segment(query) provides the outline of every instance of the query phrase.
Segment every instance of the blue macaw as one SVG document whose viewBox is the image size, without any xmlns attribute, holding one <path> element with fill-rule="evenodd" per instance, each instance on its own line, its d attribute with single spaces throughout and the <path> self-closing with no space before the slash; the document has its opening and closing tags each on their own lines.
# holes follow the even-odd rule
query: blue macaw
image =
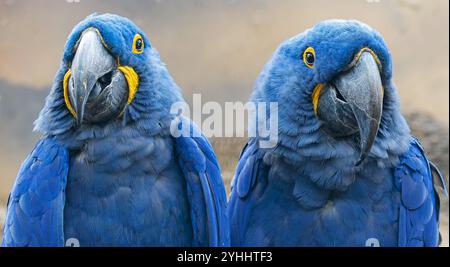
<svg viewBox="0 0 450 267">
<path fill-rule="evenodd" d="M 78 24 L 71 33 L 66 44 L 62 62 L 44 107 L 35 123 L 35 129 L 44 135 L 21 167 L 9 198 L 2 246 L 229 246 L 229 228 L 226 216 L 226 195 L 217 159 L 208 141 L 194 125 L 190 125 L 191 136 L 174 137 L 170 130 L 171 122 L 175 119 L 170 110 L 172 104 L 182 101 L 180 91 L 159 56 L 142 30 L 126 18 L 110 14 L 93 14 Z M 175 128 L 182 128 L 183 123 L 191 123 L 185 117 Z"/>
<path fill-rule="evenodd" d="M 232 184 L 232 191 L 228 207 L 232 246 L 438 246 L 439 200 L 434 187 L 432 175 L 433 166 L 429 161 L 419 143 L 411 134 L 407 124 L 400 112 L 398 96 L 392 78 L 392 60 L 387 46 L 380 34 L 366 25 L 357 21 L 332 20 L 322 22 L 310 29 L 282 43 L 264 68 L 255 85 L 252 101 L 258 103 L 278 102 L 278 140 L 273 148 L 261 146 L 262 137 L 250 138 L 241 155 Z"/>
</svg>

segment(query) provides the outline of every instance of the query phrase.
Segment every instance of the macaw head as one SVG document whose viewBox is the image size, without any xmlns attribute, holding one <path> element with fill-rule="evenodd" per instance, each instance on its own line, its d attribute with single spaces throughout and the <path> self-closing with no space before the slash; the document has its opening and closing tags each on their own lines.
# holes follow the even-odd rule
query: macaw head
<svg viewBox="0 0 450 267">
<path fill-rule="evenodd" d="M 160 109 L 181 98 L 179 93 L 179 89 L 173 81 L 158 54 L 143 31 L 128 19 L 113 14 L 92 14 L 78 24 L 69 35 L 65 47 L 61 66 L 53 85 L 52 91 L 40 116 L 36 123 L 36 128 L 49 133 L 49 128 L 54 129 L 58 126 L 62 128 L 80 128 L 91 125 L 102 125 L 125 118 L 137 119 L 146 113 Z M 51 132 L 56 132 L 64 130 L 59 129 Z"/>
<path fill-rule="evenodd" d="M 387 46 L 380 34 L 365 24 L 356 21 L 330 20 L 319 23 L 312 28 L 282 43 L 266 66 L 257 82 L 253 99 L 257 101 L 271 101 L 279 103 L 280 132 L 286 137 L 281 145 L 301 147 L 300 153 L 315 158 L 319 152 L 312 152 L 313 149 L 323 148 L 323 158 L 352 158 L 354 166 L 358 166 L 369 154 L 378 136 L 382 139 L 398 130 L 388 128 L 408 128 L 398 111 L 398 100 L 392 80 L 392 65 L 391 56 Z M 392 126 L 394 120 L 400 124 Z"/>
</svg>

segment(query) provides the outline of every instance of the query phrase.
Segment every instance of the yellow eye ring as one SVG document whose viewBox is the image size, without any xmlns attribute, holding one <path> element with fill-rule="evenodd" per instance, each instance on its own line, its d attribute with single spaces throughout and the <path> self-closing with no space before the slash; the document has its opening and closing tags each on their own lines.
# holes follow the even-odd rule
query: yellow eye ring
<svg viewBox="0 0 450 267">
<path fill-rule="evenodd" d="M 309 47 L 304 51 L 303 56 L 303 61 L 306 66 L 310 68 L 313 68 L 315 59 L 315 52 L 313 48 L 311 47 Z"/>
<path fill-rule="evenodd" d="M 132 52 L 135 54 L 141 54 L 144 50 L 144 41 L 141 35 L 140 34 L 136 34 L 133 39 Z"/>
</svg>

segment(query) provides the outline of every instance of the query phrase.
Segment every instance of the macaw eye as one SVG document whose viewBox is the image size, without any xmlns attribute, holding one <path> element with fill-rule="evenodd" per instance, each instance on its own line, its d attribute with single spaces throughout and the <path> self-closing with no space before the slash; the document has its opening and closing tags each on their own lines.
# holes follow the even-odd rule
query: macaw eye
<svg viewBox="0 0 450 267">
<path fill-rule="evenodd" d="M 140 34 L 136 34 L 134 37 L 133 42 L 132 52 L 136 54 L 139 54 L 143 52 L 144 48 L 144 41 L 141 35 Z"/>
<path fill-rule="evenodd" d="M 142 39 L 138 39 L 136 42 L 136 49 L 138 50 L 142 50 L 142 48 L 143 44 Z"/>
<path fill-rule="evenodd" d="M 309 47 L 304 51 L 303 56 L 303 60 L 305 64 L 307 67 L 312 68 L 314 66 L 315 58 L 315 52 L 313 48 L 311 47 Z"/>
</svg>

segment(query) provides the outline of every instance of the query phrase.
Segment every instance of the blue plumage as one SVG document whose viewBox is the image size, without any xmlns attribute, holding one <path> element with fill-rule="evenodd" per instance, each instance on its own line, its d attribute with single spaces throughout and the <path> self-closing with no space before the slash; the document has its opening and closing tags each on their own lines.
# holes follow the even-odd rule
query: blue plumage
<svg viewBox="0 0 450 267">
<path fill-rule="evenodd" d="M 78 244 L 82 246 L 225 246 L 229 244 L 228 220 L 225 215 L 226 197 L 219 166 L 212 148 L 205 137 L 173 137 L 169 131 L 173 116 L 169 111 L 172 104 L 182 100 L 180 92 L 157 53 L 143 32 L 129 20 L 115 15 L 106 14 L 102 15 L 93 14 L 76 26 L 67 40 L 62 63 L 44 107 L 35 123 L 35 129 L 44 136 L 22 167 L 12 191 L 8 207 L 3 246 L 60 246 Z M 102 123 L 84 123 L 79 125 L 68 109 L 64 96 L 63 79 L 71 65 L 80 37 L 89 28 L 97 28 L 110 54 L 115 56 L 120 65 L 132 67 L 139 77 L 139 85 L 134 99 L 117 118 Z M 136 54 L 132 52 L 133 37 L 140 33 L 145 44 L 144 52 Z"/>
<path fill-rule="evenodd" d="M 30 155 L 22 165 L 8 202 L 8 208 L 6 220 L 4 227 L 4 236 L 2 244 L 5 246 L 58 246 L 64 243 L 63 224 L 65 196 L 65 190 L 67 179 L 68 167 L 68 153 L 66 149 L 62 148 L 52 139 L 42 139 Z"/>
<path fill-rule="evenodd" d="M 190 127 L 191 137 L 185 137 L 181 136 L 176 139 L 176 147 L 180 165 L 182 168 L 187 181 L 187 189 L 191 206 L 191 216 L 194 229 L 198 229 L 198 231 L 194 230 L 194 238 L 195 244 L 199 245 L 222 246 L 229 245 L 229 223 L 226 214 L 226 195 L 224 190 L 217 190 L 217 188 L 223 188 L 224 186 L 221 176 L 220 167 L 214 152 L 211 147 L 206 138 L 194 124 L 185 120 L 184 123 L 188 123 Z M 210 241 L 205 244 L 205 236 Z M 194 201 L 197 197 L 201 201 Z M 205 203 L 206 205 L 200 205 L 197 203 Z M 182 128 L 183 120 L 180 127 Z"/>
<path fill-rule="evenodd" d="M 228 210 L 231 227 L 231 244 L 246 246 L 361 246 L 370 245 L 393 246 L 436 246 L 438 242 L 438 198 L 433 187 L 433 181 L 429 163 L 417 140 L 412 137 L 408 125 L 400 113 L 398 96 L 392 78 L 392 63 L 389 51 L 381 35 L 366 25 L 356 21 L 331 20 L 323 22 L 281 44 L 264 68 L 255 85 L 252 102 L 279 102 L 279 138 L 276 148 L 259 148 L 259 137 L 250 139 L 241 156 L 234 177 Z M 313 91 L 318 84 L 332 84 L 338 76 L 345 75 L 360 51 L 368 48 L 379 60 L 379 73 L 384 93 L 382 100 L 382 113 L 376 137 L 366 158 L 360 165 L 355 165 L 360 155 L 359 139 L 353 135 L 344 137 L 334 137 L 325 128 L 325 123 L 315 113 L 313 105 Z M 315 51 L 314 67 L 308 67 L 301 58 L 308 47 L 313 47 Z"/>
<path fill-rule="evenodd" d="M 439 241 L 438 231 L 439 213 L 439 197 L 435 191 L 434 188 L 430 164 L 422 148 L 418 142 L 414 141 L 411 145 L 410 150 L 400 158 L 400 163 L 396 168 L 394 172 L 397 188 L 401 193 L 401 198 L 399 236 L 399 246 L 436 246 Z"/>
</svg>

